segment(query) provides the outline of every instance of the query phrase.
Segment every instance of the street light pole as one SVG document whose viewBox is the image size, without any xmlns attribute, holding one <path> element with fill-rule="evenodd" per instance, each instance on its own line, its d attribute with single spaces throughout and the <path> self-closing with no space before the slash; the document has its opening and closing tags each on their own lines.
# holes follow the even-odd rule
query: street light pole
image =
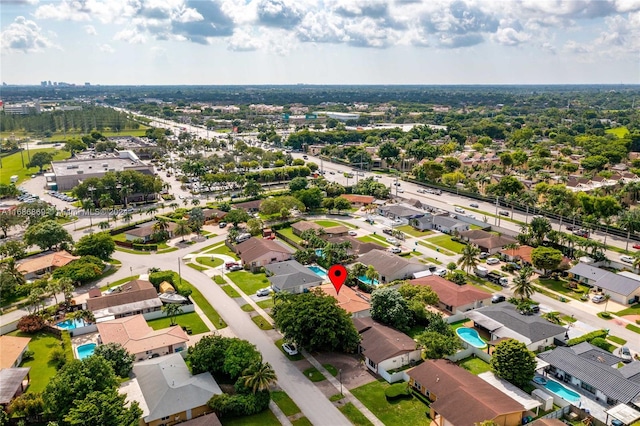
<svg viewBox="0 0 640 426">
<path fill-rule="evenodd" d="M 179 277 L 180 287 L 182 287 L 181 269 L 181 260 L 179 256 L 178 258 L 178 263 Z"/>
</svg>

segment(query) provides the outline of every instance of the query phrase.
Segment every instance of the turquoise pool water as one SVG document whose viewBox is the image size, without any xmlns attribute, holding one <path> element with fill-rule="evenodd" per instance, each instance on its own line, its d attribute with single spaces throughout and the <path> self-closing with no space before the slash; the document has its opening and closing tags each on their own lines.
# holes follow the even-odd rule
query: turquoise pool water
<svg viewBox="0 0 640 426">
<path fill-rule="evenodd" d="M 313 265 L 311 266 L 307 266 L 307 268 L 320 277 L 324 280 L 327 280 L 328 278 L 327 271 L 322 268 L 318 266 Z"/>
<path fill-rule="evenodd" d="M 85 344 L 77 347 L 78 360 L 79 359 L 81 360 L 90 356 L 94 353 L 95 347 L 98 346 L 94 343 L 88 343 L 90 344 Z"/>
<path fill-rule="evenodd" d="M 360 276 L 359 275 L 358 280 L 366 284 L 374 286 L 378 286 L 379 285 L 379 281 L 377 280 L 373 280 L 373 281 L 369 278 L 365 276 Z"/>
<path fill-rule="evenodd" d="M 316 256 L 320 258 L 324 258 L 324 253 L 322 249 L 316 249 L 315 252 Z"/>
<path fill-rule="evenodd" d="M 86 326 L 87 325 L 83 319 L 79 319 L 73 320 L 69 319 L 55 324 L 61 328 L 66 330 L 70 330 Z"/>
<path fill-rule="evenodd" d="M 475 347 L 479 349 L 483 349 L 487 347 L 487 343 L 480 337 L 475 329 L 464 327 L 456 329 L 456 334 L 464 341 L 468 344 Z"/>
<path fill-rule="evenodd" d="M 580 401 L 580 395 L 576 392 L 572 391 L 561 384 L 551 380 L 548 380 L 546 384 L 545 383 L 545 388 L 564 399 L 569 402 L 573 402 L 574 403 Z"/>
</svg>

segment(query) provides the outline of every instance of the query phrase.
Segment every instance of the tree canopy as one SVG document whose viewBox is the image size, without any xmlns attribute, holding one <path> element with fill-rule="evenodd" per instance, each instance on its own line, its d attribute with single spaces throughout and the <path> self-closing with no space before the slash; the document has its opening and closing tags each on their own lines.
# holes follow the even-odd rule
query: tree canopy
<svg viewBox="0 0 640 426">
<path fill-rule="evenodd" d="M 371 315 L 373 319 L 403 331 L 407 331 L 411 325 L 413 319 L 407 302 L 398 290 L 390 287 L 374 290 L 371 296 Z"/>
<path fill-rule="evenodd" d="M 115 243 L 108 232 L 100 232 L 98 233 L 83 236 L 75 245 L 75 253 L 80 256 L 87 255 L 92 255 L 97 257 L 104 261 L 108 261 L 115 250 Z"/>
<path fill-rule="evenodd" d="M 500 377 L 520 387 L 528 383 L 534 376 L 536 365 L 535 354 L 526 348 L 526 344 L 513 339 L 509 339 L 501 342 L 496 346 L 490 363 L 492 371 Z"/>
</svg>

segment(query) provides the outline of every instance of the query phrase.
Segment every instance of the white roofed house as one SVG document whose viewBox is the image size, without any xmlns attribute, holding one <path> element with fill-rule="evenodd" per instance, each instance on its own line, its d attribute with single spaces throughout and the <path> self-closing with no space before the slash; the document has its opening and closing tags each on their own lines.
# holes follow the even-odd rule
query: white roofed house
<svg viewBox="0 0 640 426">
<path fill-rule="evenodd" d="M 380 283 L 387 283 L 401 279 L 412 278 L 414 274 L 427 270 L 427 266 L 416 261 L 406 259 L 383 250 L 372 250 L 357 259 L 357 263 L 361 263 L 365 265 L 370 265 L 378 272 Z"/>
<path fill-rule="evenodd" d="M 286 291 L 293 294 L 297 294 L 309 291 L 310 288 L 317 286 L 323 283 L 324 279 L 317 275 L 307 268 L 295 260 L 288 260 L 288 261 L 273 263 L 265 266 L 271 286 L 274 292 Z"/>
<path fill-rule="evenodd" d="M 601 269 L 585 263 L 579 263 L 568 271 L 572 275 L 572 279 L 593 288 L 598 292 L 610 295 L 610 300 L 624 305 L 628 305 L 636 303 L 640 300 L 640 275 L 635 274 L 628 272 L 615 273 Z"/>
</svg>

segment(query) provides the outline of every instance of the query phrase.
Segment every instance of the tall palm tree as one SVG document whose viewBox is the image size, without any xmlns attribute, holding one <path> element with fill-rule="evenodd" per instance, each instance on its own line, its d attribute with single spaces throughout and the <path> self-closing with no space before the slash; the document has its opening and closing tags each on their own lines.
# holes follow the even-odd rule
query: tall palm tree
<svg viewBox="0 0 640 426">
<path fill-rule="evenodd" d="M 367 266 L 361 263 L 356 263 L 356 264 L 352 266 L 349 272 L 350 272 L 353 277 L 357 280 L 360 277 L 365 275 L 367 271 Z"/>
<path fill-rule="evenodd" d="M 113 206 L 115 204 L 114 203 L 111 197 L 108 193 L 105 193 L 100 195 L 98 202 L 101 208 L 108 208 Z"/>
<path fill-rule="evenodd" d="M 153 230 L 157 232 L 163 232 L 167 231 L 169 226 L 169 222 L 166 218 L 160 217 L 159 217 L 156 222 L 153 226 Z"/>
<path fill-rule="evenodd" d="M 117 222 L 119 215 L 117 211 L 114 211 L 111 215 L 111 219 L 113 220 L 114 224 Z"/>
<path fill-rule="evenodd" d="M 133 217 L 132 214 L 127 212 L 122 217 L 123 220 L 129 224 Z"/>
<path fill-rule="evenodd" d="M 92 222 L 92 211 L 95 207 L 93 201 L 89 199 L 86 199 L 82 201 L 82 207 L 85 211 L 89 211 L 88 212 L 90 220 L 90 227 L 91 229 L 93 225 Z"/>
<path fill-rule="evenodd" d="M 608 294 L 604 294 L 605 304 L 604 312 L 607 312 L 608 303 L 611 297 L 611 295 L 607 293 Z"/>
<path fill-rule="evenodd" d="M 269 389 L 270 385 L 277 380 L 276 374 L 271 365 L 267 362 L 263 363 L 261 363 L 254 365 L 243 372 L 242 378 L 246 387 L 252 390 L 254 394 L 261 391 Z"/>
<path fill-rule="evenodd" d="M 175 326 L 176 324 L 175 320 L 176 316 L 182 313 L 182 305 L 173 303 L 164 303 L 161 309 L 163 313 L 165 313 L 166 316 L 170 317 L 170 324 L 171 326 Z"/>
<path fill-rule="evenodd" d="M 188 225 L 186 221 L 182 220 L 177 223 L 177 226 L 174 232 L 176 236 L 181 236 L 182 238 L 181 242 L 185 242 L 185 236 L 191 233 L 191 230 Z"/>
<path fill-rule="evenodd" d="M 371 285 L 375 285 L 374 284 L 379 278 L 379 274 L 372 265 L 369 265 L 365 273 L 365 277 L 370 280 Z"/>
<path fill-rule="evenodd" d="M 480 253 L 480 249 L 476 245 L 468 244 L 462 249 L 462 256 L 458 259 L 457 264 L 461 266 L 466 271 L 467 275 L 470 275 L 470 270 L 474 268 L 478 265 L 479 261 L 478 257 Z"/>
<path fill-rule="evenodd" d="M 623 229 L 627 230 L 626 247 L 627 252 L 631 234 L 637 232 L 640 228 L 640 210 L 636 209 L 630 210 L 624 210 L 618 217 L 618 225 Z"/>
<path fill-rule="evenodd" d="M 105 230 L 111 227 L 108 221 L 102 221 L 98 223 L 98 225 L 101 230 Z"/>
<path fill-rule="evenodd" d="M 72 279 L 71 279 L 67 277 L 63 277 L 58 280 L 59 287 L 60 285 L 60 291 L 64 294 L 65 302 L 69 304 L 72 298 L 74 288 Z"/>
<path fill-rule="evenodd" d="M 532 267 L 526 266 L 519 271 L 517 276 L 513 280 L 513 286 L 514 294 L 522 299 L 520 300 L 529 299 L 535 292 L 535 290 L 532 283 L 530 279 L 533 274 Z"/>
</svg>

